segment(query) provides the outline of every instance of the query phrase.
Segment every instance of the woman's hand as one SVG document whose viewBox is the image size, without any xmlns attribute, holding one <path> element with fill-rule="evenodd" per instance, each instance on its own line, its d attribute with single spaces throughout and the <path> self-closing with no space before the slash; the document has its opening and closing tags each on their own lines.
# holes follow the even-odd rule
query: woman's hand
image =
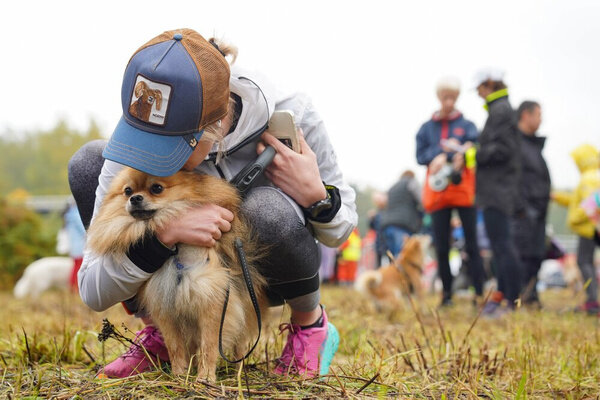
<svg viewBox="0 0 600 400">
<path fill-rule="evenodd" d="M 445 153 L 441 153 L 438 155 L 433 159 L 429 165 L 429 173 L 433 175 L 437 173 L 447 162 L 447 156 Z"/>
<path fill-rule="evenodd" d="M 291 197 L 301 206 L 306 208 L 314 203 L 327 197 L 327 193 L 321 179 L 316 156 L 305 140 L 301 129 L 297 129 L 298 137 L 301 150 L 301 153 L 297 153 L 286 146 L 273 136 L 266 131 L 262 136 L 263 143 L 258 143 L 257 150 L 258 154 L 262 153 L 265 148 L 265 144 L 273 147 L 277 152 L 271 164 L 265 171 L 267 177 L 278 187 L 285 193 Z"/>
<path fill-rule="evenodd" d="M 462 170 L 465 164 L 465 157 L 463 153 L 455 153 L 452 159 L 452 163 L 453 167 L 454 170 L 458 171 Z"/>
<path fill-rule="evenodd" d="M 160 232 L 157 232 L 157 238 L 164 244 L 169 247 L 173 247 L 176 243 L 183 243 L 203 247 L 213 247 L 224 232 L 228 232 L 231 228 L 231 223 L 234 218 L 234 214 L 230 211 L 222 207 L 212 204 L 192 208 L 180 217 L 172 220 L 167 223 Z"/>
</svg>

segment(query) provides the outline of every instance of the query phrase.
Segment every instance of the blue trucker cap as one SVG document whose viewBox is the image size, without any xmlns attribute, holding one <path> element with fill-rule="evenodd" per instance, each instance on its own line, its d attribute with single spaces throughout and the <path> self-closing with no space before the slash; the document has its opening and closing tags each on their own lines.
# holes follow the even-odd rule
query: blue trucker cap
<svg viewBox="0 0 600 400">
<path fill-rule="evenodd" d="M 227 113 L 229 94 L 229 65 L 221 53 L 198 33 L 190 29 L 181 29 L 163 33 L 142 46 L 131 58 L 124 73 L 121 95 L 123 114 L 103 152 L 103 157 L 155 176 L 169 176 L 178 172 L 188 159 L 196 147 L 205 127 L 223 118 Z"/>
</svg>

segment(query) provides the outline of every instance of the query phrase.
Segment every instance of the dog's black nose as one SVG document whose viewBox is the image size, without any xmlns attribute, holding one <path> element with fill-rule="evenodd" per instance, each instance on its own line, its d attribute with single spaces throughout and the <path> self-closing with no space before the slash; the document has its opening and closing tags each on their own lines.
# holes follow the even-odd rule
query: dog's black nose
<svg viewBox="0 0 600 400">
<path fill-rule="evenodd" d="M 130 203 L 135 206 L 140 205 L 143 201 L 143 196 L 138 194 L 139 195 L 135 195 L 131 197 L 130 198 Z"/>
</svg>

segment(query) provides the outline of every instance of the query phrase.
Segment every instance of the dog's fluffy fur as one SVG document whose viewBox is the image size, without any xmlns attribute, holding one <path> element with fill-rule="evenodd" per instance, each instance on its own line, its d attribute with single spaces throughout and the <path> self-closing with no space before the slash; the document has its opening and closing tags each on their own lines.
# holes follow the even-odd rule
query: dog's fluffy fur
<svg viewBox="0 0 600 400">
<path fill-rule="evenodd" d="M 404 296 L 408 296 L 413 292 L 420 301 L 423 297 L 423 290 L 421 278 L 424 267 L 425 253 L 430 244 L 431 238 L 426 235 L 413 235 L 405 241 L 403 248 L 399 255 L 394 259 L 392 263 L 377 270 L 367 271 L 360 275 L 355 283 L 355 288 L 369 297 L 374 303 L 377 310 L 395 310 L 401 308 Z"/>
<path fill-rule="evenodd" d="M 74 264 L 73 258 L 67 257 L 44 257 L 28 265 L 24 271 L 23 275 L 15 285 L 13 292 L 16 298 L 23 298 L 28 296 L 32 298 L 37 298 L 45 291 L 53 288 L 62 289 L 67 289 L 69 286 L 69 280 Z"/>
<path fill-rule="evenodd" d="M 248 227 L 239 214 L 241 200 L 235 188 L 223 180 L 215 177 L 188 172 L 181 172 L 166 178 L 154 177 L 127 167 L 115 178 L 98 214 L 93 220 L 88 232 L 88 245 L 94 252 L 122 258 L 131 245 L 157 231 L 170 220 L 182 215 L 191 207 L 204 204 L 215 204 L 230 210 L 235 216 L 229 232 L 223 234 L 214 247 L 206 248 L 179 244 L 177 255 L 169 259 L 141 288 L 138 294 L 143 308 L 150 316 L 164 337 L 174 373 L 184 375 L 193 356 L 198 368 L 198 379 L 216 380 L 219 327 L 227 287 L 230 286 L 229 303 L 223 329 L 223 344 L 225 351 L 237 358 L 244 355 L 249 342 L 255 339 L 258 332 L 255 312 L 243 279 L 238 255 L 234 247 L 234 238 L 239 237 L 243 242 L 251 276 L 262 313 L 267 309 L 264 279 L 255 267 L 258 250 Z M 184 266 L 184 270 L 177 270 L 175 258 Z"/>
<path fill-rule="evenodd" d="M 156 109 L 160 111 L 162 104 L 162 94 L 160 90 L 156 89 L 150 89 L 144 81 L 139 81 L 134 88 L 134 95 L 136 96 L 137 100 L 129 106 L 129 112 L 130 114 L 148 123 L 153 104 L 156 103 Z"/>
</svg>

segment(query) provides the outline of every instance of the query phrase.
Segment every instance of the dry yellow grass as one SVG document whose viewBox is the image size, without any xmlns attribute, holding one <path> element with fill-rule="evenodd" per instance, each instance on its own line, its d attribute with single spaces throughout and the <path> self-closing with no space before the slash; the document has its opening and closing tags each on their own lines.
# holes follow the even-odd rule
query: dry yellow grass
<svg viewBox="0 0 600 400">
<path fill-rule="evenodd" d="M 77 296 L 56 292 L 43 294 L 42 299 L 17 301 L 7 291 L 0 294 L 0 397 L 5 398 L 202 398 L 251 396 L 257 398 L 385 398 L 522 398 L 570 398 L 574 399 L 597 398 L 600 391 L 600 338 L 597 318 L 566 312 L 576 304 L 571 293 L 562 290 L 543 293 L 544 311 L 520 310 L 499 320 L 478 319 L 467 337 L 467 333 L 478 313 L 467 300 L 458 300 L 456 306 L 437 315 L 429 308 L 437 303 L 432 296 L 417 317 L 411 308 L 391 315 L 376 314 L 356 292 L 348 288 L 324 287 L 322 296 L 330 318 L 341 334 L 341 344 L 328 377 L 311 380 L 281 378 L 268 374 L 271 367 L 266 361 L 276 358 L 284 343 L 276 328 L 281 315 L 275 317 L 272 326 L 264 332 L 261 342 L 243 371 L 223 363 L 216 384 L 198 384 L 193 377 L 173 377 L 167 369 L 123 380 L 94 380 L 95 370 L 100 364 L 111 360 L 126 348 L 113 338 L 101 344 L 96 337 L 101 328 L 103 318 L 108 318 L 122 334 L 131 338 L 141 326 L 140 322 L 125 314 L 119 305 L 102 314 L 86 309 Z"/>
</svg>

